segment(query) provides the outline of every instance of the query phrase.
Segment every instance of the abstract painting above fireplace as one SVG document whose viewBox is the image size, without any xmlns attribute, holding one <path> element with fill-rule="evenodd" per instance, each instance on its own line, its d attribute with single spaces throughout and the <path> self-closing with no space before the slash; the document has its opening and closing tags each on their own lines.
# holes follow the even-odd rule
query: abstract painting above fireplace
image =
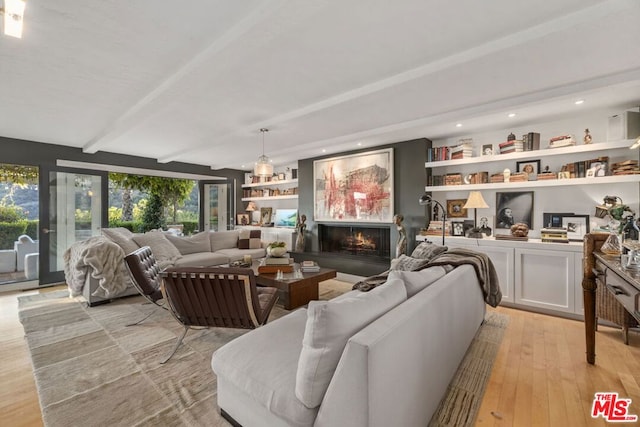
<svg viewBox="0 0 640 427">
<path fill-rule="evenodd" d="M 394 207 L 393 202 L 393 148 L 380 150 L 314 161 L 314 221 L 373 222 L 393 222 Z"/>
</svg>

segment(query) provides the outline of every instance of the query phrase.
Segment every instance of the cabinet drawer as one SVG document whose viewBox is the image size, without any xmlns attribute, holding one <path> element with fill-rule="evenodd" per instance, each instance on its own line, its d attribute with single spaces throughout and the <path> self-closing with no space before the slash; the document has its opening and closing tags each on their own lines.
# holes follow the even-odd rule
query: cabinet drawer
<svg viewBox="0 0 640 427">
<path fill-rule="evenodd" d="M 640 312 L 638 312 L 638 301 L 640 297 L 640 291 L 622 279 L 614 272 L 607 268 L 605 282 L 607 288 L 625 308 L 630 313 L 636 318 L 640 317 Z"/>
</svg>

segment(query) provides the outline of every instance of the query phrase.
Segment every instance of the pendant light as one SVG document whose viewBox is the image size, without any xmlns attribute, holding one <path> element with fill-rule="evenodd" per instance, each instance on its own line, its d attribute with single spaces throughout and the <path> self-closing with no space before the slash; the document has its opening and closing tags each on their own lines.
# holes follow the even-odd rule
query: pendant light
<svg viewBox="0 0 640 427">
<path fill-rule="evenodd" d="M 261 128 L 260 131 L 262 134 L 262 155 L 258 159 L 255 165 L 254 170 L 254 175 L 266 177 L 267 176 L 273 176 L 273 166 L 270 162 L 268 157 L 264 153 L 264 142 L 265 134 L 269 130 L 265 128 Z"/>
</svg>

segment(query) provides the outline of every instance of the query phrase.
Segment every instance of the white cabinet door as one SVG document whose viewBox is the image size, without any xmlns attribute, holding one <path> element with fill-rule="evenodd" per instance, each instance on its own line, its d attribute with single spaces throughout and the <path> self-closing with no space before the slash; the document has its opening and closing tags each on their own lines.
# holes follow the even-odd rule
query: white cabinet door
<svg viewBox="0 0 640 427">
<path fill-rule="evenodd" d="M 458 242 L 446 241 L 448 247 L 453 248 L 457 247 L 469 249 L 484 253 L 489 257 L 494 265 L 499 281 L 500 288 L 502 293 L 502 301 L 515 303 L 514 292 L 514 249 L 506 247 L 484 246 L 480 240 L 476 245 L 476 239 L 470 239 L 471 244 L 467 245 L 462 242 Z"/>
<path fill-rule="evenodd" d="M 487 254 L 493 263 L 499 279 L 499 283 L 502 294 L 502 301 L 515 303 L 514 288 L 514 248 L 492 247 L 479 246 L 474 249 L 480 252 Z"/>
<path fill-rule="evenodd" d="M 565 312 L 573 313 L 575 306 L 575 261 L 574 252 L 554 251 L 531 249 L 515 249 L 515 303 L 530 306 Z"/>
</svg>

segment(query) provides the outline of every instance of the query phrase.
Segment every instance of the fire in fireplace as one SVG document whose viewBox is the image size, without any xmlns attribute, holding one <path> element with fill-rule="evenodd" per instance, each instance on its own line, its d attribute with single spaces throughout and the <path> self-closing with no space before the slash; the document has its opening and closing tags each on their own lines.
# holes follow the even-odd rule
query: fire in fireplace
<svg viewBox="0 0 640 427">
<path fill-rule="evenodd" d="M 388 227 L 326 225 L 321 223 L 319 226 L 320 252 L 329 253 L 338 253 L 369 256 L 386 257 L 390 257 L 390 231 Z"/>
</svg>

